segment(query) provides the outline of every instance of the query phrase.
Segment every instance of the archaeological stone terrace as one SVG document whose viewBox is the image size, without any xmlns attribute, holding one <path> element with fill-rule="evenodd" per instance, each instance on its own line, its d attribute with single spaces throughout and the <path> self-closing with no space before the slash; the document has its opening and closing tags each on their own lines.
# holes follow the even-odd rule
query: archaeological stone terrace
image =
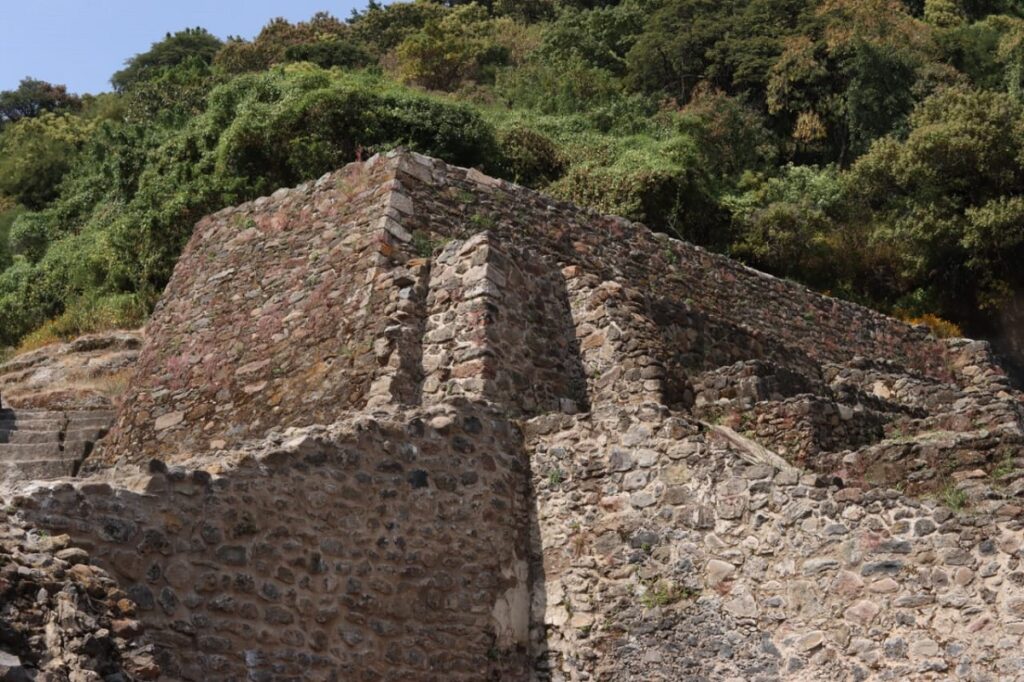
<svg viewBox="0 0 1024 682">
<path fill-rule="evenodd" d="M 619 218 L 603 216 L 438 160 L 399 150 L 205 218 L 198 224 L 136 351 L 96 339 L 0 367 L 5 406 L 4 503 L 18 565 L 43 571 L 60 595 L 91 589 L 76 577 L 87 568 L 102 578 L 107 601 L 66 642 L 45 639 L 51 611 L 0 605 L 0 650 L 49 680 L 664 681 L 689 680 L 1024 680 L 1024 401 L 984 342 L 948 339 L 773 277 Z M 47 386 L 53 367 L 72 367 L 94 387 L 79 393 Z M 70 420 L 86 413 L 95 432 L 81 451 Z M 95 394 L 121 376 L 115 417 Z M 110 642 L 91 659 L 85 638 Z M 50 396 L 44 409 L 23 396 Z"/>
</svg>

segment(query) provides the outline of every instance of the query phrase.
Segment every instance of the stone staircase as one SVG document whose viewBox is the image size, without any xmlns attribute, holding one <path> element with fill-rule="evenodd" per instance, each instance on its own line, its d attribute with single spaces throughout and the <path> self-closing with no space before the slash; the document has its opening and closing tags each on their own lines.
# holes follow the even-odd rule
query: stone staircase
<svg viewBox="0 0 1024 682">
<path fill-rule="evenodd" d="M 107 410 L 58 411 L 0 408 L 0 482 L 8 483 L 39 479 L 49 479 L 76 475 L 84 459 L 90 454 L 96 442 L 106 434 L 114 420 L 115 412 Z"/>
</svg>

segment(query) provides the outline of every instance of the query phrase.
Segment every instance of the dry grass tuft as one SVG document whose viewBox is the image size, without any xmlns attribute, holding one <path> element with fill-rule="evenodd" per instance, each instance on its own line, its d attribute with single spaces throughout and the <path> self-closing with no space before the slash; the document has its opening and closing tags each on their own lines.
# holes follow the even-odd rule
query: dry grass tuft
<svg viewBox="0 0 1024 682">
<path fill-rule="evenodd" d="M 924 314 L 924 315 L 903 320 L 911 324 L 923 324 L 929 327 L 935 336 L 942 339 L 949 338 L 959 338 L 963 336 L 963 331 L 961 327 L 954 323 L 932 314 Z"/>
</svg>

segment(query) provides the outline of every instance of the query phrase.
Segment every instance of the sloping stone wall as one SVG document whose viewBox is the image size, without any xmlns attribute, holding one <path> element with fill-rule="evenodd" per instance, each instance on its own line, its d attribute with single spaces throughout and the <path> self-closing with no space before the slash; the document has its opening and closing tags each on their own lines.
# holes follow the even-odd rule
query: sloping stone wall
<svg viewBox="0 0 1024 682">
<path fill-rule="evenodd" d="M 648 296 L 673 300 L 712 318 L 715 326 L 746 332 L 764 346 L 762 354 L 802 352 L 817 361 L 849 361 L 853 356 L 890 357 L 927 374 L 943 378 L 949 375 L 943 346 L 928 337 L 928 329 L 912 327 L 857 305 L 822 296 L 798 284 L 773 277 L 620 218 L 603 216 L 499 180 L 414 154 L 399 154 L 389 161 L 397 167 L 397 190 L 409 198 L 414 209 L 403 223 L 406 230 L 443 239 L 463 237 L 485 227 L 508 244 L 521 245 L 549 255 L 553 261 L 577 266 L 604 279 L 642 290 Z M 748 358 L 749 341 L 743 338 L 741 350 L 723 365 Z M 714 340 L 717 345 L 732 342 L 716 331 Z"/>
<path fill-rule="evenodd" d="M 490 365 L 492 397 L 528 412 L 549 409 L 563 399 L 585 406 L 568 307 L 568 290 L 559 270 L 566 267 L 639 293 L 631 317 L 647 317 L 656 333 L 647 350 L 668 404 L 686 404 L 687 373 L 750 359 L 770 358 L 810 377 L 819 362 L 846 362 L 857 356 L 888 356 L 933 378 L 949 377 L 946 350 L 925 333 L 860 307 L 824 297 L 619 219 L 596 215 L 507 183 L 411 154 L 397 154 L 354 165 L 314 182 L 214 214 L 199 223 L 147 331 L 151 339 L 103 461 L 125 457 L 138 462 L 157 451 L 193 452 L 262 435 L 275 426 L 330 422 L 339 412 L 396 399 L 415 405 L 421 397 L 414 386 L 437 381 L 422 365 L 424 336 L 449 333 L 424 326 L 439 323 L 424 297 L 439 300 L 425 285 L 450 286 L 430 270 L 434 256 L 452 258 L 430 247 L 486 231 L 493 236 L 483 250 L 502 262 L 482 262 L 464 274 L 480 278 L 481 296 L 501 296 L 499 320 L 515 321 L 501 333 L 492 325 L 492 347 L 500 335 L 522 333 L 521 343 L 510 341 Z M 484 375 L 460 377 L 471 384 Z"/>
<path fill-rule="evenodd" d="M 146 346 L 107 450 L 111 459 L 128 453 L 142 461 L 159 453 L 166 458 L 172 452 L 194 452 L 260 436 L 279 424 L 295 426 L 330 422 L 344 409 L 362 407 L 379 365 L 372 346 L 388 322 L 384 313 L 392 292 L 384 271 L 390 268 L 380 221 L 389 209 L 386 168 L 356 165 L 312 183 L 215 214 L 200 221 L 147 328 L 151 342 Z"/>
</svg>

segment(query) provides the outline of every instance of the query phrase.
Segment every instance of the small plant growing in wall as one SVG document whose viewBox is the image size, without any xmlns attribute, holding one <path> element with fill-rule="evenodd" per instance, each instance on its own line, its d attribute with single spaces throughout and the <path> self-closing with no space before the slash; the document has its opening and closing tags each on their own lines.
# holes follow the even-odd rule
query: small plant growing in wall
<svg viewBox="0 0 1024 682">
<path fill-rule="evenodd" d="M 430 234 L 421 230 L 417 230 L 412 234 L 413 238 L 411 244 L 413 250 L 420 258 L 430 258 L 436 249 L 441 248 L 447 244 L 449 240 L 445 239 L 432 239 Z"/>
<path fill-rule="evenodd" d="M 966 505 L 968 500 L 966 492 L 956 486 L 955 482 L 950 482 L 940 490 L 938 496 L 939 501 L 955 512 L 960 512 Z"/>
<path fill-rule="evenodd" d="M 992 478 L 998 483 L 1003 483 L 1002 478 L 1003 479 L 1011 475 L 1016 469 L 1015 460 L 1007 454 L 992 471 L 991 474 Z"/>
<path fill-rule="evenodd" d="M 427 258 L 432 255 L 434 246 L 432 241 L 427 233 L 418 230 L 413 233 L 411 245 L 415 253 L 422 258 Z"/>
<path fill-rule="evenodd" d="M 549 487 L 554 488 L 560 485 L 564 480 L 564 472 L 558 468 L 553 468 L 548 473 L 548 483 Z"/>
<path fill-rule="evenodd" d="M 645 585 L 645 589 L 640 596 L 641 603 L 647 608 L 664 607 L 695 596 L 694 591 L 678 585 L 670 580 L 662 579 L 657 579 Z"/>
<path fill-rule="evenodd" d="M 236 214 L 232 220 L 235 227 L 241 229 L 256 228 L 256 222 L 252 217 L 239 214 Z"/>
<path fill-rule="evenodd" d="M 483 230 L 493 229 L 496 225 L 495 220 L 491 217 L 480 213 L 476 213 L 469 219 L 475 228 Z"/>
<path fill-rule="evenodd" d="M 578 557 L 582 556 L 586 553 L 587 539 L 581 525 L 578 521 L 573 521 L 570 525 L 570 531 L 572 532 L 571 547 L 573 556 Z"/>
</svg>

